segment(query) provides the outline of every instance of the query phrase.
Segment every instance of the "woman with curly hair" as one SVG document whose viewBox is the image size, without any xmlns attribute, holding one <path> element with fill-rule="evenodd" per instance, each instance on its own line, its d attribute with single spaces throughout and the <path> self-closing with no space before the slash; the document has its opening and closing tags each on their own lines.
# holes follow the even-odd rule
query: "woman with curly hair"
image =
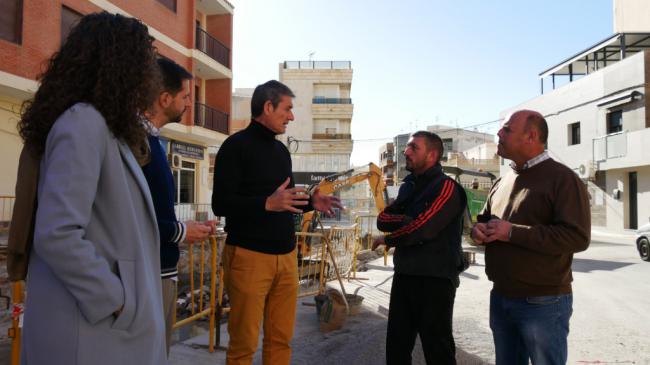
<svg viewBox="0 0 650 365">
<path fill-rule="evenodd" d="M 157 365 L 166 363 L 164 329 L 161 299 L 159 242 L 154 210 L 146 181 L 132 151 L 140 146 L 146 135 L 138 116 L 150 103 L 152 92 L 157 89 L 158 78 L 154 47 L 146 26 L 135 19 L 103 12 L 85 16 L 71 32 L 59 51 L 49 61 L 48 68 L 40 78 L 41 84 L 32 101 L 26 105 L 19 128 L 26 147 L 40 162 L 33 246 L 29 261 L 21 363 L 31 365 L 112 364 Z"/>
</svg>

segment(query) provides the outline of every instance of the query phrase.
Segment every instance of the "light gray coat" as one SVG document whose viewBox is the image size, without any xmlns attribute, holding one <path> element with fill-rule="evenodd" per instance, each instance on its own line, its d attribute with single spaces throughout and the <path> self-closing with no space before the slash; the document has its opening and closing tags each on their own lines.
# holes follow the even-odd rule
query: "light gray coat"
<svg viewBox="0 0 650 365">
<path fill-rule="evenodd" d="M 46 148 L 41 162 L 33 249 L 28 272 L 21 362 L 28 365 L 103 365 L 153 365 L 166 364 L 164 329 L 161 293 L 159 239 L 153 204 L 144 175 L 127 145 L 113 136 L 100 113 L 92 105 L 77 103 L 62 114 L 52 128 L 47 138 Z M 116 320 L 112 314 L 122 306 L 123 310 Z"/>
</svg>

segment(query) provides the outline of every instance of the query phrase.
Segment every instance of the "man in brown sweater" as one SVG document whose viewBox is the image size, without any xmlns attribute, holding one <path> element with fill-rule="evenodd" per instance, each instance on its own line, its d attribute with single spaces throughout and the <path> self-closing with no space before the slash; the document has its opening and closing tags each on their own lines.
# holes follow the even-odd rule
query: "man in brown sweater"
<svg viewBox="0 0 650 365">
<path fill-rule="evenodd" d="M 497 364 L 528 364 L 529 358 L 534 364 L 565 364 L 567 359 L 567 339 L 569 331 L 569 322 L 572 312 L 571 265 L 574 253 L 586 250 L 590 241 L 590 208 L 585 185 L 571 169 L 551 159 L 545 149 L 548 132 L 546 121 L 540 113 L 523 109 L 511 115 L 499 132 L 498 155 L 512 161 L 512 171 L 496 181 L 489 194 L 484 211 L 471 233 L 474 243 L 486 245 L 486 274 L 494 284 L 490 299 L 490 325 L 494 338 Z"/>
</svg>

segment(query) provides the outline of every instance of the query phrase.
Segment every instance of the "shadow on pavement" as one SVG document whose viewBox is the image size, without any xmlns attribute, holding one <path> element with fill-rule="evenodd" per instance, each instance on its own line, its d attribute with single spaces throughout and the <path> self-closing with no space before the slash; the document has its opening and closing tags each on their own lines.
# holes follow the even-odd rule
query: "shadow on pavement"
<svg viewBox="0 0 650 365">
<path fill-rule="evenodd" d="M 573 261 L 572 268 L 574 272 L 579 272 L 588 273 L 594 271 L 613 271 L 637 263 L 631 263 L 611 261 L 597 260 L 588 259 L 574 258 Z"/>
<path fill-rule="evenodd" d="M 385 363 L 385 342 L 387 322 L 385 318 L 368 310 L 363 310 L 359 313 L 348 317 L 344 327 L 340 330 L 324 334 L 318 330 L 316 313 L 303 312 L 298 314 L 298 320 L 304 322 L 313 322 L 314 326 L 307 326 L 302 328 L 294 339 L 293 344 L 295 350 L 292 357 L 291 364 L 310 364 L 314 365 L 339 364 L 372 365 Z M 457 361 L 459 365 L 487 364 L 479 358 L 457 348 Z M 413 353 L 413 365 L 425 364 L 421 343 L 418 338 Z"/>
</svg>

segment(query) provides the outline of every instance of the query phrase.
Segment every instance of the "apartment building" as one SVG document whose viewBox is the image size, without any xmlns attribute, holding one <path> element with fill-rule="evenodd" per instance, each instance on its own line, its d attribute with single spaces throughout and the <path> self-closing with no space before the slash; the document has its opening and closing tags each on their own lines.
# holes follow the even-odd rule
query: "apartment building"
<svg viewBox="0 0 650 365">
<path fill-rule="evenodd" d="M 232 109 L 231 128 L 230 132 L 233 134 L 240 130 L 245 129 L 250 124 L 251 118 L 251 102 L 254 89 L 252 88 L 236 88 L 232 95 Z"/>
<path fill-rule="evenodd" d="M 140 18 L 148 27 L 160 54 L 175 61 L 189 70 L 194 76 L 191 87 L 195 107 L 187 111 L 181 123 L 166 126 L 161 133 L 172 167 L 177 189 L 177 203 L 209 203 L 211 194 L 209 147 L 220 145 L 229 133 L 231 106 L 232 20 L 234 7 L 225 0 L 143 0 L 139 1 L 117 0 L 1 0 L 0 5 L 0 133 L 0 165 L 3 171 L 0 181 L 0 195 L 14 195 L 18 156 L 23 145 L 16 129 L 22 102 L 30 99 L 38 87 L 37 77 L 47 59 L 56 52 L 74 24 L 85 14 L 104 11 Z"/>
<path fill-rule="evenodd" d="M 436 134 L 442 139 L 444 150 L 443 160 L 447 159 L 449 153 L 458 153 L 466 151 L 483 144 L 494 142 L 495 136 L 491 134 L 460 128 L 444 125 L 433 125 L 427 127 L 427 130 Z"/>
<path fill-rule="evenodd" d="M 545 117 L 549 126 L 548 149 L 552 157 L 573 169 L 588 186 L 592 211 L 592 224 L 614 230 L 635 229 L 648 222 L 650 215 L 650 149 L 644 148 L 650 139 L 650 121 L 648 92 L 650 88 L 650 19 L 646 16 L 650 11 L 650 3 L 644 0 L 614 0 L 614 34 L 606 39 L 590 46 L 540 73 L 542 95 L 503 111 L 500 116 L 505 117 L 517 109 L 531 109 L 540 111 Z M 507 170 L 508 163 L 504 163 L 501 170 Z"/>
<path fill-rule="evenodd" d="M 380 167 L 382 171 L 384 182 L 386 186 L 395 186 L 394 176 L 395 162 L 394 143 L 387 143 L 380 146 L 379 152 L 380 160 Z"/>
<path fill-rule="evenodd" d="M 496 152 L 495 135 L 442 125 L 427 126 L 427 131 L 435 133 L 442 139 L 444 151 L 441 161 L 442 166 L 451 166 L 469 170 L 493 173 L 498 176 L 499 172 L 499 162 Z M 409 172 L 406 169 L 406 163 L 404 152 L 411 134 L 401 134 L 394 137 L 393 150 L 394 161 L 392 167 L 394 184 L 399 185 Z M 461 183 L 468 186 L 473 182 L 474 176 L 461 176 Z M 491 182 L 488 178 L 479 178 L 482 187 L 488 187 Z M 381 146 L 382 150 L 387 147 Z"/>
<path fill-rule="evenodd" d="M 319 181 L 322 176 L 349 169 L 352 149 L 351 127 L 353 112 L 352 100 L 350 96 L 353 72 L 350 61 L 286 61 L 279 64 L 279 79 L 295 92 L 294 111 L 295 120 L 289 125 L 285 134 L 279 137 L 288 147 L 291 152 L 294 176 L 298 184 L 310 184 Z"/>
<path fill-rule="evenodd" d="M 410 132 L 405 134 L 399 134 L 393 138 L 394 154 L 394 174 L 393 176 L 395 185 L 400 185 L 402 181 L 409 173 L 406 169 L 406 161 L 404 153 L 409 139 L 410 139 Z"/>
<path fill-rule="evenodd" d="M 493 142 L 487 142 L 482 144 L 475 146 L 461 152 L 450 152 L 446 154 L 446 160 L 442 161 L 443 166 L 457 167 L 463 170 L 484 173 L 490 173 L 492 177 L 482 176 L 478 176 L 467 173 L 463 174 L 459 177 L 460 183 L 465 187 L 477 187 L 481 189 L 487 190 L 491 188 L 493 182 L 493 178 L 500 176 L 500 159 L 497 154 L 497 144 Z"/>
</svg>

